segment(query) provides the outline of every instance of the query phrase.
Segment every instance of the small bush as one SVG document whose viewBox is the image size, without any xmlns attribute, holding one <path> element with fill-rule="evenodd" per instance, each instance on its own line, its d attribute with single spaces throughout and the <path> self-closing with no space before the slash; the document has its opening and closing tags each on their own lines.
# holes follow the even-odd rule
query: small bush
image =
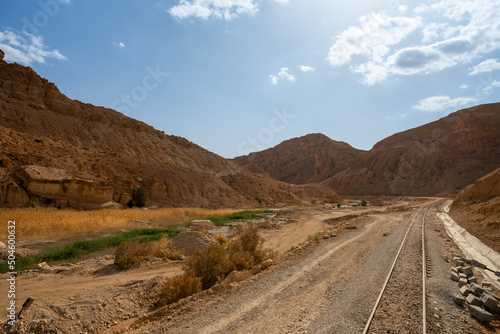
<svg viewBox="0 0 500 334">
<path fill-rule="evenodd" d="M 202 284 L 199 278 L 194 277 L 186 272 L 185 274 L 180 275 L 167 279 L 163 286 L 161 287 L 159 292 L 157 296 L 158 300 L 157 303 L 159 306 L 166 305 L 177 302 L 180 299 L 188 297 L 201 291 Z"/>
<path fill-rule="evenodd" d="M 216 242 L 224 246 L 228 244 L 229 243 L 229 239 L 224 235 L 221 234 L 217 234 L 213 236 Z"/>
<path fill-rule="evenodd" d="M 154 244 L 151 248 L 151 254 L 149 255 L 159 258 L 166 258 L 172 260 L 178 260 L 181 258 L 181 254 L 177 251 L 174 249 L 167 248 L 168 242 L 169 242 L 169 238 L 168 237 L 164 237 L 162 238 L 156 242 Z"/>
<path fill-rule="evenodd" d="M 231 265 L 231 271 L 234 270 L 241 271 L 251 269 L 254 265 L 254 259 L 251 253 L 243 251 L 239 251 L 231 255 L 230 261 Z"/>
<path fill-rule="evenodd" d="M 119 244 L 115 251 L 115 264 L 121 269 L 129 269 L 137 263 L 142 262 L 146 256 L 150 256 L 154 253 L 153 246 L 149 243 L 141 243 L 138 238 L 134 241 L 125 241 Z"/>
<path fill-rule="evenodd" d="M 231 253 L 244 252 L 251 254 L 255 263 L 260 263 L 265 259 L 266 254 L 262 247 L 263 240 L 259 234 L 258 226 L 254 224 L 250 224 L 247 228 L 242 228 L 240 225 L 235 232 L 236 239 L 231 243 L 230 247 Z"/>
<path fill-rule="evenodd" d="M 192 272 L 193 276 L 200 278 L 203 290 L 208 289 L 224 278 L 224 275 L 228 273 L 229 263 L 225 248 L 221 245 L 217 243 L 212 245 L 204 251 L 195 252 L 187 265 L 186 272 Z"/>
<path fill-rule="evenodd" d="M 368 204 L 366 200 L 362 200 L 361 202 L 361 206 L 367 206 Z"/>
</svg>

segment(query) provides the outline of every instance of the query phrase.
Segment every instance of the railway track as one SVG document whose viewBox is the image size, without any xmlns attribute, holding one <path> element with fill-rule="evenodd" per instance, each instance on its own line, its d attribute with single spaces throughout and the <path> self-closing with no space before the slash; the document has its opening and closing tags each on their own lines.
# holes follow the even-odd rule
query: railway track
<svg viewBox="0 0 500 334">
<path fill-rule="evenodd" d="M 412 218 L 392 265 L 363 331 L 363 334 L 372 333 L 388 333 L 393 331 L 408 333 L 427 333 L 426 300 L 426 279 L 430 273 L 431 264 L 426 254 L 426 245 L 425 224 L 429 207 L 425 207 L 418 210 Z"/>
</svg>

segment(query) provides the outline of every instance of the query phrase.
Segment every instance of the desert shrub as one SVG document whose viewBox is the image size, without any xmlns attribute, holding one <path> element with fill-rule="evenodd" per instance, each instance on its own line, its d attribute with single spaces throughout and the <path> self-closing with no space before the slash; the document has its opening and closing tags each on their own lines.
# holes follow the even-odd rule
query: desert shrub
<svg viewBox="0 0 500 334">
<path fill-rule="evenodd" d="M 213 237 L 217 243 L 224 246 L 228 244 L 229 243 L 229 239 L 224 235 L 220 234 L 217 234 L 213 236 Z"/>
<path fill-rule="evenodd" d="M 254 259 L 251 253 L 243 251 L 239 251 L 231 255 L 230 260 L 231 271 L 234 270 L 241 271 L 251 269 L 254 265 Z"/>
<path fill-rule="evenodd" d="M 193 277 L 190 273 L 184 273 L 184 274 L 175 276 L 171 278 L 167 279 L 160 289 L 157 296 L 158 301 L 157 302 L 158 305 L 165 305 L 169 304 L 174 303 L 180 299 L 188 297 L 201 291 L 202 286 L 201 281 L 198 277 Z"/>
<path fill-rule="evenodd" d="M 240 226 L 236 229 L 235 234 L 235 239 L 229 246 L 231 253 L 245 252 L 251 254 L 252 257 L 255 263 L 259 263 L 265 260 L 266 254 L 262 247 L 263 240 L 259 233 L 258 226 L 255 224 L 249 224 L 248 227 L 244 228 Z"/>
<path fill-rule="evenodd" d="M 367 206 L 368 204 L 366 200 L 362 200 L 361 202 L 361 206 Z"/>
<path fill-rule="evenodd" d="M 153 254 L 153 250 L 154 246 L 150 243 L 141 243 L 137 237 L 135 241 L 125 241 L 119 244 L 115 251 L 115 264 L 121 269 L 128 269 L 144 260 L 145 257 Z"/>
<path fill-rule="evenodd" d="M 229 267 L 228 257 L 225 249 L 222 245 L 215 243 L 205 250 L 196 252 L 194 254 L 188 263 L 187 262 L 186 272 L 192 272 L 193 276 L 200 278 L 203 289 L 208 289 L 224 278 L 224 275 L 228 273 Z"/>
<path fill-rule="evenodd" d="M 162 237 L 160 240 L 156 241 L 152 247 L 151 248 L 151 254 L 149 255 L 159 258 L 167 258 L 171 260 L 178 260 L 181 258 L 181 254 L 177 251 L 176 250 L 171 248 L 167 248 L 167 246 L 169 242 L 169 238 L 167 237 Z"/>
</svg>

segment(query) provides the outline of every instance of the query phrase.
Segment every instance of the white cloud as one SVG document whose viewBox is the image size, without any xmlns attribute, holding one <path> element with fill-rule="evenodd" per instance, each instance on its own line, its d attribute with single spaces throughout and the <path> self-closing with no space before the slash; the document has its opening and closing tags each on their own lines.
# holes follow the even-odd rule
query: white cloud
<svg viewBox="0 0 500 334">
<path fill-rule="evenodd" d="M 478 99 L 474 97 L 460 97 L 452 99 L 448 96 L 434 96 L 419 101 L 416 105 L 412 106 L 413 109 L 429 112 L 439 112 L 449 110 L 451 109 L 456 110 L 457 108 L 461 108 L 473 105 L 478 103 Z"/>
<path fill-rule="evenodd" d="M 496 88 L 500 88 L 500 81 L 494 80 L 487 86 L 488 87 L 483 88 L 481 92 L 482 94 L 489 95 L 493 93 L 493 92 Z"/>
<path fill-rule="evenodd" d="M 491 72 L 495 70 L 499 70 L 500 68 L 500 62 L 496 59 L 488 59 L 471 68 L 470 75 L 476 75 L 482 73 L 487 73 Z"/>
<path fill-rule="evenodd" d="M 57 50 L 51 50 L 43 44 L 43 38 L 39 36 L 35 36 L 27 33 L 17 34 L 11 31 L 0 32 L 0 47 L 5 53 L 5 61 L 15 62 L 29 66 L 35 63 L 41 63 L 45 64 L 47 58 L 53 58 L 61 60 L 66 60 L 68 59 Z"/>
<path fill-rule="evenodd" d="M 121 42 L 117 45 L 121 48 L 124 48 L 125 46 L 126 45 L 122 42 Z"/>
<path fill-rule="evenodd" d="M 251 15 L 257 13 L 259 9 L 258 3 L 263 0 L 180 0 L 176 6 L 171 7 L 168 11 L 169 14 L 178 19 L 197 18 L 207 20 L 211 18 L 227 20 L 231 20 L 238 17 L 243 14 L 247 14 Z M 272 1 L 283 4 L 287 4 L 290 0 L 272 0 Z"/>
<path fill-rule="evenodd" d="M 315 71 L 315 68 L 311 67 L 312 66 L 302 65 L 297 66 L 299 67 L 302 72 L 306 72 Z"/>
<path fill-rule="evenodd" d="M 282 67 L 277 75 L 269 75 L 269 78 L 271 82 L 273 85 L 277 85 L 280 79 L 288 80 L 289 81 L 294 82 L 297 80 L 296 79 L 295 75 L 291 74 L 289 68 L 287 67 Z"/>
<path fill-rule="evenodd" d="M 350 64 L 350 70 L 362 75 L 361 82 L 367 85 L 373 85 L 383 81 L 392 75 L 411 75 L 438 72 L 456 65 L 469 63 L 495 50 L 500 49 L 500 21 L 497 16 L 500 11 L 500 2 L 496 0 L 439 0 L 428 5 L 423 5 L 410 12 L 407 17 L 388 17 L 386 11 L 361 17 L 359 26 L 349 28 L 338 35 L 330 50 L 327 58 L 332 66 Z M 411 40 L 404 46 L 399 45 L 413 32 L 421 32 L 421 36 L 414 34 Z M 484 65 L 485 70 L 498 66 L 490 62 Z"/>
<path fill-rule="evenodd" d="M 273 85 L 277 85 L 279 80 L 279 78 L 278 77 L 274 75 L 270 75 L 269 77 L 271 82 Z"/>
<path fill-rule="evenodd" d="M 288 67 L 285 67 L 281 68 L 279 73 L 278 74 L 278 75 L 280 78 L 285 79 L 292 82 L 296 81 L 296 77 L 293 75 L 289 73 L 289 69 Z"/>
<path fill-rule="evenodd" d="M 207 20 L 213 18 L 215 19 L 230 20 L 234 19 L 244 14 L 252 15 L 258 12 L 259 8 L 259 3 L 265 0 L 180 0 L 177 5 L 170 8 L 167 12 L 172 16 L 178 19 L 197 18 Z M 288 4 L 290 0 L 266 0 L 269 1 L 284 4 Z"/>
<path fill-rule="evenodd" d="M 391 50 L 387 47 L 397 44 L 422 24 L 420 18 L 394 17 L 389 16 L 384 12 L 363 16 L 359 18 L 360 25 L 350 27 L 338 35 L 334 44 L 330 47 L 327 59 L 332 66 L 340 66 L 351 62 L 354 56 L 361 55 L 379 59 L 387 54 Z"/>
<path fill-rule="evenodd" d="M 460 89 L 464 89 L 468 88 L 468 85 L 466 84 L 461 84 L 463 85 L 459 86 Z"/>
</svg>

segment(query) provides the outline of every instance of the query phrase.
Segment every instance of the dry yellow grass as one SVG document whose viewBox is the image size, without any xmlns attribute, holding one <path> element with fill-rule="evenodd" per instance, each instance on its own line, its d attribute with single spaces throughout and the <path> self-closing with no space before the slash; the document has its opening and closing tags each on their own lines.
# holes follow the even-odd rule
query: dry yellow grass
<svg viewBox="0 0 500 334">
<path fill-rule="evenodd" d="M 238 210 L 222 209 L 214 210 L 194 208 L 166 208 L 154 210 L 134 209 L 121 210 L 117 209 L 90 211 L 78 211 L 69 209 L 57 210 L 28 208 L 24 209 L 0 210 L 0 239 L 5 240 L 8 232 L 7 225 L 8 221 L 16 220 L 16 238 L 43 237 L 66 237 L 104 232 L 119 229 L 141 228 L 160 225 L 172 227 L 184 224 L 195 218 L 201 218 L 209 216 L 221 216 L 230 214 Z M 136 220 L 149 221 L 151 225 L 135 223 Z"/>
</svg>

